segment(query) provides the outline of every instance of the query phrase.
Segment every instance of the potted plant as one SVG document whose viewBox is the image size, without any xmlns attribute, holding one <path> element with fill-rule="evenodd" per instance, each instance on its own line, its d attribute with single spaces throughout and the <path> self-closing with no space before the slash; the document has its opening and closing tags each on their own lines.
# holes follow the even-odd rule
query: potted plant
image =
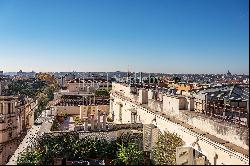
<svg viewBox="0 0 250 166">
<path fill-rule="evenodd" d="M 59 124 L 57 119 L 56 118 L 53 122 L 52 127 L 51 125 L 51 130 L 54 131 L 60 130 L 59 129 Z"/>
<path fill-rule="evenodd" d="M 61 123 L 65 122 L 64 121 L 64 115 L 65 114 L 61 113 L 60 114 L 56 116 L 57 120 Z"/>
<path fill-rule="evenodd" d="M 113 122 L 113 120 L 109 115 L 107 118 L 108 123 L 109 122 Z"/>
<path fill-rule="evenodd" d="M 65 112 L 63 115 L 65 120 L 67 119 L 68 115 L 69 114 Z"/>
</svg>

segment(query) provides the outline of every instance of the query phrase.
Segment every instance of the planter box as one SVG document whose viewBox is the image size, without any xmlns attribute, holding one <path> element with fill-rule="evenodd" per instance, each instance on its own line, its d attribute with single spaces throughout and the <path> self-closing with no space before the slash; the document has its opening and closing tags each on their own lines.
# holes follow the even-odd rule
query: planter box
<svg viewBox="0 0 250 166">
<path fill-rule="evenodd" d="M 63 158 L 54 158 L 54 165 L 62 165 Z"/>
<path fill-rule="evenodd" d="M 107 165 L 114 165 L 110 162 L 112 162 L 112 159 L 106 159 L 104 161 L 106 166 Z"/>
<path fill-rule="evenodd" d="M 72 165 L 72 161 L 66 160 L 66 165 Z"/>
<path fill-rule="evenodd" d="M 60 123 L 64 122 L 64 116 L 57 116 L 57 119 Z"/>
</svg>

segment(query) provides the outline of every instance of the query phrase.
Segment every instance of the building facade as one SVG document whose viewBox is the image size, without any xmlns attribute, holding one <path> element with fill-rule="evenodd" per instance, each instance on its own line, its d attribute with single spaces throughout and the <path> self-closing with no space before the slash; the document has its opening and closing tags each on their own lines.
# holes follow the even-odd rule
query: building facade
<svg viewBox="0 0 250 166">
<path fill-rule="evenodd" d="M 15 151 L 19 144 L 21 140 L 21 139 L 25 134 L 28 128 L 29 128 L 33 125 L 34 121 L 34 113 L 32 110 L 36 108 L 36 103 L 34 102 L 29 101 L 21 100 L 17 97 L 11 96 L 0 96 L 0 163 L 1 165 L 6 164 Z"/>
</svg>

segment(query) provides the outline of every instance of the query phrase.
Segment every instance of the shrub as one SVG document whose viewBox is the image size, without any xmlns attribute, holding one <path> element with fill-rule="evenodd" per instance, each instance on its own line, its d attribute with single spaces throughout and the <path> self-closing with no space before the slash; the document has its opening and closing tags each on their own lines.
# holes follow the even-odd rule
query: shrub
<svg viewBox="0 0 250 166">
<path fill-rule="evenodd" d="M 17 165 L 41 165 L 41 160 L 42 154 L 37 151 L 27 151 L 29 152 L 25 152 L 21 154 L 18 158 L 17 163 Z"/>
<path fill-rule="evenodd" d="M 177 134 L 173 134 L 168 132 L 163 133 L 165 134 L 160 133 L 159 135 L 159 139 L 156 146 L 152 151 L 153 158 L 156 165 L 175 165 L 176 163 L 176 147 L 184 145 L 182 140 Z"/>
</svg>

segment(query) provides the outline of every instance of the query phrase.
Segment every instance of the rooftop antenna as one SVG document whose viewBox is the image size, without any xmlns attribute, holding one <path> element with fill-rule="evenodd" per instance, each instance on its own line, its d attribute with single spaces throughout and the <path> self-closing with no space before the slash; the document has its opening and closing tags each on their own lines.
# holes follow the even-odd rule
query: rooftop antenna
<svg viewBox="0 0 250 166">
<path fill-rule="evenodd" d="M 150 85 L 151 81 L 151 74 L 149 72 L 149 82 L 148 82 Z"/>
<path fill-rule="evenodd" d="M 109 87 L 108 78 L 108 71 L 107 73 L 107 92 Z"/>
<path fill-rule="evenodd" d="M 140 72 L 139 75 L 140 78 L 139 82 L 142 83 L 142 72 Z"/>
<path fill-rule="evenodd" d="M 84 90 L 85 83 L 84 80 L 84 74 L 83 77 L 83 86 L 82 84 L 83 88 L 83 92 Z"/>
<path fill-rule="evenodd" d="M 129 83 L 129 66 L 128 64 L 127 76 L 127 83 Z"/>
<path fill-rule="evenodd" d="M 136 79 L 136 73 L 135 71 L 135 76 L 134 81 L 135 85 L 137 83 L 136 81 L 137 77 Z"/>
<path fill-rule="evenodd" d="M 80 86 L 81 82 L 80 84 L 81 79 L 80 76 L 78 80 L 79 82 L 78 87 L 80 92 Z"/>
</svg>

